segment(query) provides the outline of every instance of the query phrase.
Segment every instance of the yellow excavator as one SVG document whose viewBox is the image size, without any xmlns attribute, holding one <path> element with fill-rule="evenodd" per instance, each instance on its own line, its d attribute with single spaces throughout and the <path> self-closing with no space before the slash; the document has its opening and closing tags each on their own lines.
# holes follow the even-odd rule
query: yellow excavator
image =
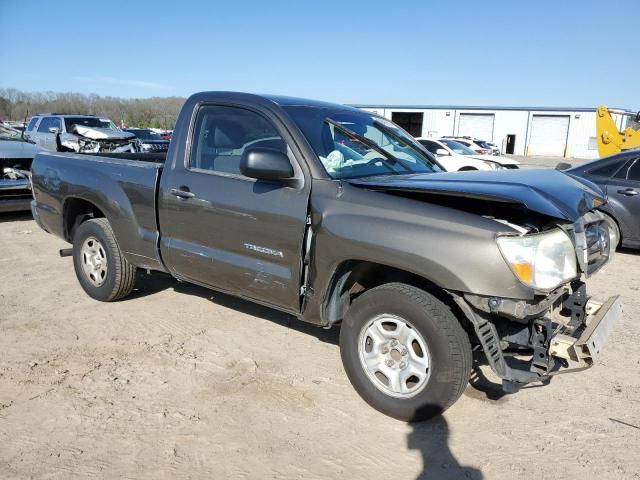
<svg viewBox="0 0 640 480">
<path fill-rule="evenodd" d="M 631 127 L 625 128 L 621 133 L 612 117 L 612 113 L 627 116 L 635 117 L 633 123 L 637 126 L 640 122 L 640 111 L 636 114 L 620 110 L 609 110 L 605 105 L 601 105 L 597 108 L 596 117 L 596 133 L 598 141 L 598 150 L 600 157 L 608 156 L 623 151 L 640 147 L 640 129 L 636 130 Z"/>
</svg>

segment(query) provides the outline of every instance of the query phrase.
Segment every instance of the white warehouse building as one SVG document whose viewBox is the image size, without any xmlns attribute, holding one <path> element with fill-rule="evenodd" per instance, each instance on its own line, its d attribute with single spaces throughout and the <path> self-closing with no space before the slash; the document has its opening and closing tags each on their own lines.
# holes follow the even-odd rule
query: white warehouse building
<svg viewBox="0 0 640 480">
<path fill-rule="evenodd" d="M 589 158 L 598 158 L 596 131 L 596 108 L 568 108 L 447 106 L 437 106 L 355 105 L 357 107 L 377 114 L 391 120 L 416 137 L 469 136 L 491 142 L 498 146 L 503 154 Z M 613 117 L 621 131 L 627 117 L 613 113 Z"/>
</svg>

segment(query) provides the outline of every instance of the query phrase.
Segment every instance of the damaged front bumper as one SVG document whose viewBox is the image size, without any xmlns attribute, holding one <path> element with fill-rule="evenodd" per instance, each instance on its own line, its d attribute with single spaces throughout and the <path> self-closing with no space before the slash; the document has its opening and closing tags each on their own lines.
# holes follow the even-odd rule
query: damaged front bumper
<svg viewBox="0 0 640 480">
<path fill-rule="evenodd" d="M 614 326 L 622 316 L 623 305 L 618 295 L 603 301 L 587 297 L 585 283 L 575 280 L 571 285 L 562 287 L 538 303 L 515 302 L 512 310 L 517 316 L 506 315 L 483 311 L 472 306 L 474 298 L 453 297 L 472 324 L 492 370 L 502 379 L 505 392 L 512 393 L 524 385 L 534 382 L 547 382 L 555 375 L 583 370 L 592 366 L 602 352 L 605 343 Z"/>
<path fill-rule="evenodd" d="M 622 317 L 623 307 L 620 297 L 616 295 L 603 302 L 591 299 L 585 304 L 585 328 L 580 330 L 572 329 L 562 330 L 551 338 L 549 353 L 552 357 L 563 359 L 568 363 L 568 367 L 561 372 L 564 373 L 570 370 L 578 370 L 590 367 L 599 356 L 606 341 L 614 325 Z"/>
</svg>

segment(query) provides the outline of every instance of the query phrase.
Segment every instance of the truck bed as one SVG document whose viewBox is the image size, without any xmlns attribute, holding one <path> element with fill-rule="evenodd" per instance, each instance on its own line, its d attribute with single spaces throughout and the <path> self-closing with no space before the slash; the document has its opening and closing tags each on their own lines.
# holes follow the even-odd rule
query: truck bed
<svg viewBox="0 0 640 480">
<path fill-rule="evenodd" d="M 133 263 L 144 268 L 162 269 L 162 265 L 157 251 L 158 231 L 155 210 L 157 189 L 165 154 L 126 153 L 84 154 L 44 152 L 36 155 L 33 164 L 32 184 L 39 212 L 37 220 L 45 230 L 59 235 L 70 240 L 71 226 L 63 223 L 65 209 L 82 207 L 88 202 L 99 207 L 101 214 L 108 219 L 118 239 L 123 253 Z"/>
</svg>

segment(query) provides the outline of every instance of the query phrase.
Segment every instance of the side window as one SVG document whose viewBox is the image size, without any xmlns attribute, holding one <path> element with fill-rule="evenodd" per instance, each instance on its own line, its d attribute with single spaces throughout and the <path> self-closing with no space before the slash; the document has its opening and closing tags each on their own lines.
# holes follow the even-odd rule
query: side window
<svg viewBox="0 0 640 480">
<path fill-rule="evenodd" d="M 53 117 L 44 117 L 40 123 L 37 131 L 40 132 L 49 133 L 49 128 L 55 127 L 59 127 L 59 122 L 56 122 L 57 119 Z"/>
<path fill-rule="evenodd" d="M 196 121 L 189 164 L 191 168 L 202 169 L 231 174 L 240 175 L 240 161 L 245 150 L 251 148 L 267 148 L 276 149 L 286 153 L 286 145 L 273 124 L 263 116 L 252 111 L 236 107 L 218 106 L 205 106 L 199 109 Z"/>
<path fill-rule="evenodd" d="M 442 147 L 433 142 L 427 141 L 420 141 L 421 144 L 431 153 L 436 154 L 437 149 Z"/>
<path fill-rule="evenodd" d="M 61 132 L 62 130 L 62 122 L 61 118 L 55 117 L 53 117 L 49 120 L 51 120 L 51 124 L 50 127 L 58 128 Z"/>
<path fill-rule="evenodd" d="M 640 163 L 638 159 L 634 159 L 625 164 L 615 175 L 615 178 L 621 179 L 636 180 L 640 180 L 639 170 L 640 172 Z"/>
<path fill-rule="evenodd" d="M 48 132 L 48 129 L 50 125 L 50 117 L 43 117 L 40 123 L 37 131 L 40 132 Z"/>
<path fill-rule="evenodd" d="M 615 161 L 607 164 L 603 166 L 598 167 L 589 171 L 591 174 L 600 176 L 608 178 L 612 176 L 621 166 L 623 162 L 621 161 Z"/>
<path fill-rule="evenodd" d="M 27 127 L 27 130 L 30 131 L 34 129 L 39 117 L 32 117 Z"/>
<path fill-rule="evenodd" d="M 627 179 L 629 180 L 636 181 L 640 181 L 640 160 L 636 159 L 628 170 Z"/>
</svg>

